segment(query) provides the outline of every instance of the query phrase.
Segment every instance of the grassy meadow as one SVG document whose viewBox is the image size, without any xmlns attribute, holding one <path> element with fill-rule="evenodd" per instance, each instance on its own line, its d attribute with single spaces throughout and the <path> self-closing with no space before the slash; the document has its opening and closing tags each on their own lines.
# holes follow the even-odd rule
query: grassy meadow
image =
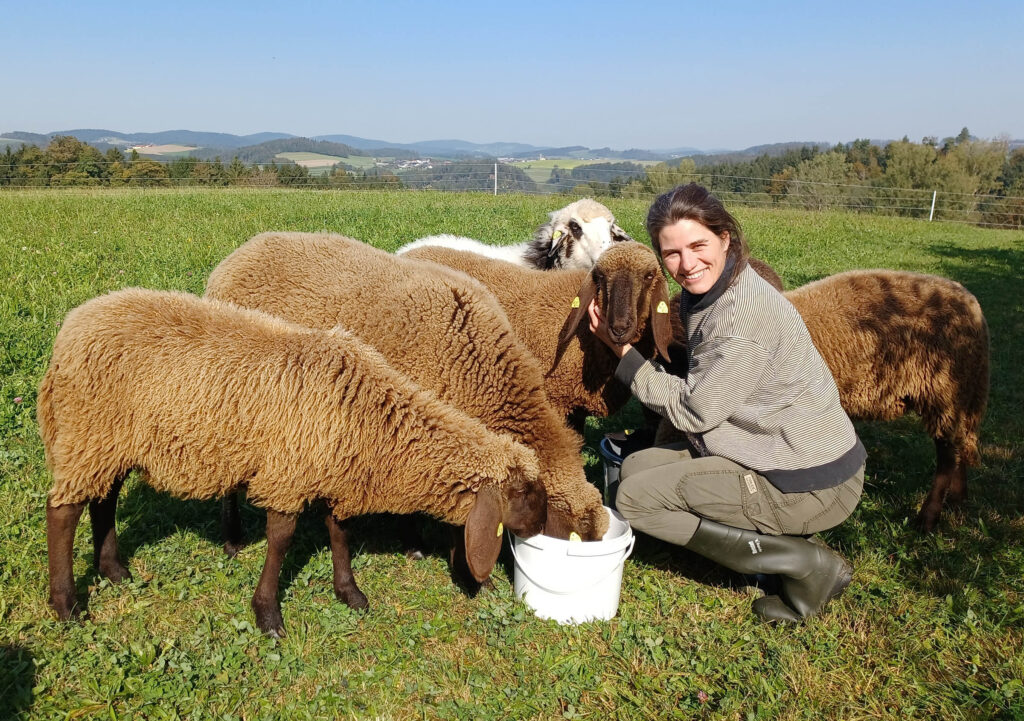
<svg viewBox="0 0 1024 721">
<path fill-rule="evenodd" d="M 855 564 L 853 585 L 821 616 L 798 628 L 762 626 L 749 611 L 755 593 L 730 574 L 685 551 L 642 536 L 625 568 L 619 615 L 611 621 L 566 628 L 537 618 L 513 596 L 508 558 L 496 568 L 494 589 L 469 597 L 450 582 L 441 530 L 429 527 L 427 559 L 416 562 L 403 556 L 393 519 L 365 518 L 355 526 L 353 568 L 370 602 L 369 612 L 353 612 L 334 598 L 322 508 L 304 513 L 282 576 L 282 608 L 288 637 L 278 642 L 259 635 L 249 605 L 265 552 L 261 511 L 246 506 L 243 519 L 252 544 L 231 560 L 221 552 L 217 502 L 179 502 L 130 479 L 121 495 L 117 525 L 123 556 L 135 580 L 114 587 L 93 571 L 90 527 L 83 514 L 75 546 L 75 577 L 90 609 L 84 622 L 60 623 L 47 605 L 45 502 L 50 483 L 35 419 L 35 397 L 60 321 L 71 308 L 98 294 L 130 285 L 202 293 L 207 275 L 234 248 L 255 233 L 272 229 L 342 232 L 388 250 L 417 237 L 446 231 L 498 243 L 524 240 L 562 201 L 559 197 L 225 189 L 221 190 L 0 192 L 0 719 L 102 718 L 193 719 L 359 718 L 730 719 L 1024 718 L 1024 244 L 1024 233 L 854 214 L 736 209 L 756 255 L 774 265 L 789 288 L 843 269 L 885 267 L 940 274 L 960 281 L 979 298 L 991 328 L 992 388 L 982 439 L 983 465 L 970 473 L 968 502 L 945 514 L 936 533 L 922 537 L 909 522 L 931 482 L 934 448 L 915 419 L 857 425 L 869 453 L 864 499 L 850 520 L 822 536 Z M 588 421 L 586 463 L 595 484 L 602 473 L 594 449 L 603 431 L 636 425 L 640 413 L 633 404 L 616 417 Z M 644 240 L 645 201 L 605 200 L 627 232 Z"/>
</svg>

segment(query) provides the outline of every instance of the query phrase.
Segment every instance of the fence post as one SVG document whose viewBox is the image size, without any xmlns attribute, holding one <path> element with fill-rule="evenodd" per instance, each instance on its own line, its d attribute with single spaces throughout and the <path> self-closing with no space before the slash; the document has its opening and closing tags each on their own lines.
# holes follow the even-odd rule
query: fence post
<svg viewBox="0 0 1024 721">
<path fill-rule="evenodd" d="M 933 219 L 935 206 L 936 202 L 937 190 L 933 190 L 933 195 L 930 212 L 929 219 L 930 223 Z"/>
<path fill-rule="evenodd" d="M 494 165 L 494 189 L 493 193 L 496 197 L 497 194 L 498 178 L 498 165 L 496 162 Z"/>
</svg>

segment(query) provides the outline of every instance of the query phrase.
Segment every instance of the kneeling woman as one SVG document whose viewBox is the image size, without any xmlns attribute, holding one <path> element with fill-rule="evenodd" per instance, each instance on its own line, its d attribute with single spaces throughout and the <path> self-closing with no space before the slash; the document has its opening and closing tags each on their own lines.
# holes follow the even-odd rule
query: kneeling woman
<svg viewBox="0 0 1024 721">
<path fill-rule="evenodd" d="M 853 568 L 838 555 L 803 536 L 837 526 L 853 512 L 862 492 L 866 453 L 840 403 L 837 387 L 796 309 L 747 265 L 748 249 L 738 223 L 705 188 L 692 183 L 659 196 L 648 211 L 647 231 L 668 272 L 683 287 L 680 310 L 687 334 L 688 374 L 682 378 L 668 374 L 633 348 L 612 343 L 595 302 L 589 307 L 591 330 L 622 358 L 615 374 L 639 400 L 686 434 L 687 442 L 637 451 L 623 461 L 616 506 L 635 528 L 691 550 L 740 573 L 780 575 L 781 593 L 757 599 L 752 610 L 765 620 L 797 622 L 815 614 L 850 583 Z"/>
</svg>

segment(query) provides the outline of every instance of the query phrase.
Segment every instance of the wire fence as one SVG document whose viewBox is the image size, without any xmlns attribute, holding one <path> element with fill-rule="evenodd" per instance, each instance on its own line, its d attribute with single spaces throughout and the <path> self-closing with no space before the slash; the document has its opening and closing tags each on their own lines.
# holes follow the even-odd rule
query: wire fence
<svg viewBox="0 0 1024 721">
<path fill-rule="evenodd" d="M 704 185 L 728 205 L 801 210 L 840 210 L 1007 228 L 1024 228 L 1024 197 L 934 189 L 918 189 L 869 184 L 809 181 L 776 176 L 771 178 L 676 171 L 587 167 L 583 165 L 570 168 L 533 167 L 530 163 L 418 161 L 402 165 L 389 164 L 361 170 L 335 167 L 305 168 L 298 164 L 224 164 L 202 161 L 177 164 L 150 160 L 120 161 L 102 160 L 27 163 L 5 167 L 0 164 L 0 190 L 43 189 L 240 187 L 253 188 L 303 188 L 329 191 L 394 190 L 544 195 L 590 195 L 650 199 L 676 185 L 692 181 Z"/>
</svg>

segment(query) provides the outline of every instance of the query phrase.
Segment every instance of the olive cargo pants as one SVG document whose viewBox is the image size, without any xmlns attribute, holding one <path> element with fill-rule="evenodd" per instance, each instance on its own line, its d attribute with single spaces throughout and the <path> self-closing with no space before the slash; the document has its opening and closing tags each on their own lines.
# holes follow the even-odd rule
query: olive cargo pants
<svg viewBox="0 0 1024 721">
<path fill-rule="evenodd" d="M 762 476 L 723 457 L 693 457 L 686 441 L 642 450 L 628 456 L 622 463 L 619 487 L 615 503 L 619 511 L 634 528 L 671 543 L 686 546 L 703 517 L 729 526 L 775 535 L 806 535 L 834 527 L 846 519 L 856 507 L 863 489 L 864 467 L 840 485 L 823 490 L 783 494 Z"/>
</svg>

